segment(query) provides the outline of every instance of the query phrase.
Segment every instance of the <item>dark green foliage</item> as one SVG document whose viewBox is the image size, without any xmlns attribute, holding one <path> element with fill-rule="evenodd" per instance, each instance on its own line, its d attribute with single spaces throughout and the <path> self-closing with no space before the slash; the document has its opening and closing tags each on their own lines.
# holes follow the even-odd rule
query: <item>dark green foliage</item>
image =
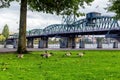
<svg viewBox="0 0 120 80">
<path fill-rule="evenodd" d="M 114 16 L 118 19 L 120 19 L 120 0 L 108 0 L 112 3 L 111 4 L 108 9 L 108 10 L 116 13 L 116 16 Z"/>
<path fill-rule="evenodd" d="M 9 37 L 9 29 L 7 24 L 6 24 L 3 29 L 2 34 L 6 39 Z"/>
<path fill-rule="evenodd" d="M 28 0 L 28 4 L 30 9 L 37 11 L 42 11 L 46 13 L 56 14 L 59 15 L 59 14 L 64 15 L 64 14 L 68 15 L 72 14 L 79 15 L 79 12 L 77 12 L 79 8 L 79 7 L 83 7 L 84 3 L 88 3 L 87 4 L 93 1 L 94 0 L 36 0 L 38 1 L 34 0 Z"/>
</svg>

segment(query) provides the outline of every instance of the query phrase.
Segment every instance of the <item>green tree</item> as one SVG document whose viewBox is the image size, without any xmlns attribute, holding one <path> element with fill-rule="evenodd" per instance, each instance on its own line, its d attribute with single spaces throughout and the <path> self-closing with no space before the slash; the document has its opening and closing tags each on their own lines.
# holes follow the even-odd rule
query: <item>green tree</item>
<svg viewBox="0 0 120 80">
<path fill-rule="evenodd" d="M 114 16 L 118 19 L 120 19 L 120 0 L 109 0 L 111 4 L 109 6 L 108 10 L 116 13 L 116 16 Z"/>
<path fill-rule="evenodd" d="M 4 36 L 0 34 L 0 41 L 4 41 L 5 39 L 5 37 Z"/>
<path fill-rule="evenodd" d="M 0 0 L 0 2 L 3 4 L 1 5 L 0 6 L 1 7 L 6 7 L 10 6 L 10 2 L 13 1 L 18 1 L 22 2 L 19 4 L 21 5 L 20 12 L 20 17 L 19 32 L 19 36 L 18 47 L 17 52 L 22 53 L 26 52 L 26 20 L 27 8 L 27 4 L 30 10 L 31 8 L 31 10 L 41 12 L 54 14 L 61 15 L 59 14 L 63 15 L 65 14 L 67 15 L 74 14 L 78 16 L 79 14 L 78 10 L 81 5 L 83 8 L 84 3 L 87 3 L 88 4 L 94 0 Z"/>
<path fill-rule="evenodd" d="M 9 37 L 9 28 L 7 24 L 6 24 L 3 29 L 2 34 L 6 39 Z"/>
</svg>

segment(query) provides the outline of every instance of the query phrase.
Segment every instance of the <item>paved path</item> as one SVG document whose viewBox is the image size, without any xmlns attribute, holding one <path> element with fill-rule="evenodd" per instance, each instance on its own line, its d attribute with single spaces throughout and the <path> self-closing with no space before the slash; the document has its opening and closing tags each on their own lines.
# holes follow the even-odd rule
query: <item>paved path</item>
<svg viewBox="0 0 120 80">
<path fill-rule="evenodd" d="M 10 52 L 15 52 L 16 50 L 17 49 L 5 48 L 0 48 L 0 53 L 1 53 L 5 52 L 3 53 Z"/>
<path fill-rule="evenodd" d="M 65 48 L 60 49 L 58 48 L 46 48 L 42 49 L 36 48 L 29 48 L 26 50 L 31 51 L 36 51 L 47 50 L 120 50 L 120 48 L 116 48 L 114 49 L 110 48 L 106 48 L 102 49 L 104 48 L 98 49 L 97 48 L 95 49 L 94 48 L 90 49 L 86 48 L 88 49 L 84 48 L 84 49 L 75 48 L 77 49 Z M 6 48 L 0 48 L 0 53 L 6 53 L 10 52 L 14 52 L 18 49 Z"/>
</svg>

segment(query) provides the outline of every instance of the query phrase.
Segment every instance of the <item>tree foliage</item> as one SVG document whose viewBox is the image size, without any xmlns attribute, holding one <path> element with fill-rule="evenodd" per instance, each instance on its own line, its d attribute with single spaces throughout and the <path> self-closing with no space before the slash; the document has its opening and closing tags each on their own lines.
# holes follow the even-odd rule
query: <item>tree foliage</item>
<svg viewBox="0 0 120 80">
<path fill-rule="evenodd" d="M 61 15 L 66 14 L 67 15 L 74 14 L 78 15 L 79 14 L 78 10 L 81 5 L 83 8 L 84 5 L 82 4 L 87 3 L 87 4 L 92 1 L 94 0 L 36 0 L 38 1 L 34 0 L 29 0 L 28 3 L 30 9 L 33 10 L 38 11 L 42 11 L 46 13 L 57 14 L 58 15 L 59 14 L 63 14 Z"/>
<path fill-rule="evenodd" d="M 61 15 L 68 15 L 72 14 L 79 15 L 79 11 L 78 11 L 80 7 L 84 7 L 85 2 L 87 4 L 88 4 L 93 1 L 95 0 L 27 0 L 27 4 L 30 10 L 35 11 L 41 12 L 54 14 Z M 0 8 L 7 7 L 11 6 L 10 5 L 10 2 L 15 1 L 19 2 L 22 0 L 0 0 L 1 6 L 0 4 Z"/>
<path fill-rule="evenodd" d="M 0 34 L 0 41 L 4 41 L 5 39 L 5 37 L 4 36 Z"/>
<path fill-rule="evenodd" d="M 9 28 L 7 24 L 6 24 L 3 29 L 2 34 L 6 39 L 9 37 Z"/>
<path fill-rule="evenodd" d="M 111 4 L 109 6 L 108 10 L 116 13 L 116 16 L 114 16 L 118 19 L 120 19 L 120 0 L 109 0 Z"/>
</svg>

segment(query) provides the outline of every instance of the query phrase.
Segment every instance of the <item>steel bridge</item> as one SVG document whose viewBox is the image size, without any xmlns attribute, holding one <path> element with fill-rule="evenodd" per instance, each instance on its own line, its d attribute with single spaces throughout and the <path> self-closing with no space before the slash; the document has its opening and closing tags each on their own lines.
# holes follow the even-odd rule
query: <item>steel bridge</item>
<svg viewBox="0 0 120 80">
<path fill-rule="evenodd" d="M 117 20 L 116 21 L 113 17 L 109 16 L 101 16 L 101 14 L 96 12 L 90 12 L 92 13 L 88 13 L 86 16 L 86 18 L 82 19 L 81 19 L 70 24 L 56 24 L 50 25 L 43 29 L 34 29 L 29 31 L 28 30 L 26 34 L 27 38 L 33 37 L 34 38 L 40 37 L 42 36 L 46 36 L 51 37 L 65 35 L 72 35 L 70 34 L 75 35 L 94 35 L 92 34 L 97 35 L 101 35 L 116 34 L 120 34 L 120 27 Z M 13 37 L 13 38 L 17 38 L 18 36 L 18 34 L 14 34 Z"/>
<path fill-rule="evenodd" d="M 34 29 L 29 31 L 28 30 L 26 34 L 27 38 L 34 38 L 49 37 L 57 37 L 55 36 L 64 37 L 70 36 L 83 35 L 106 35 L 106 37 L 119 37 L 120 35 L 120 27 L 117 20 L 114 18 L 110 16 L 102 16 L 101 13 L 93 12 L 89 12 L 91 13 L 86 14 L 86 18 L 75 21 L 71 23 L 68 23 L 69 21 L 66 22 L 66 24 L 56 24 L 50 25 L 48 26 L 43 29 Z M 18 38 L 18 34 L 14 34 L 12 38 L 13 39 Z"/>
<path fill-rule="evenodd" d="M 56 24 L 50 25 L 43 29 L 34 29 L 26 32 L 28 33 L 26 34 L 28 38 L 31 37 L 35 38 L 43 36 L 53 37 L 56 36 L 60 36 L 62 35 L 63 37 L 63 33 L 65 35 L 71 35 L 69 34 L 78 35 L 93 35 L 91 34 L 98 35 L 103 35 L 112 34 L 116 34 L 120 33 L 119 30 L 120 32 L 120 27 L 117 20 L 116 21 L 113 17 L 109 16 L 101 16 L 101 14 L 100 13 L 92 12 L 90 14 L 89 12 L 86 16 L 86 17 L 87 18 L 81 19 L 70 24 Z M 19 34 L 15 34 L 14 37 L 15 38 L 19 37 L 17 35 Z"/>
</svg>

